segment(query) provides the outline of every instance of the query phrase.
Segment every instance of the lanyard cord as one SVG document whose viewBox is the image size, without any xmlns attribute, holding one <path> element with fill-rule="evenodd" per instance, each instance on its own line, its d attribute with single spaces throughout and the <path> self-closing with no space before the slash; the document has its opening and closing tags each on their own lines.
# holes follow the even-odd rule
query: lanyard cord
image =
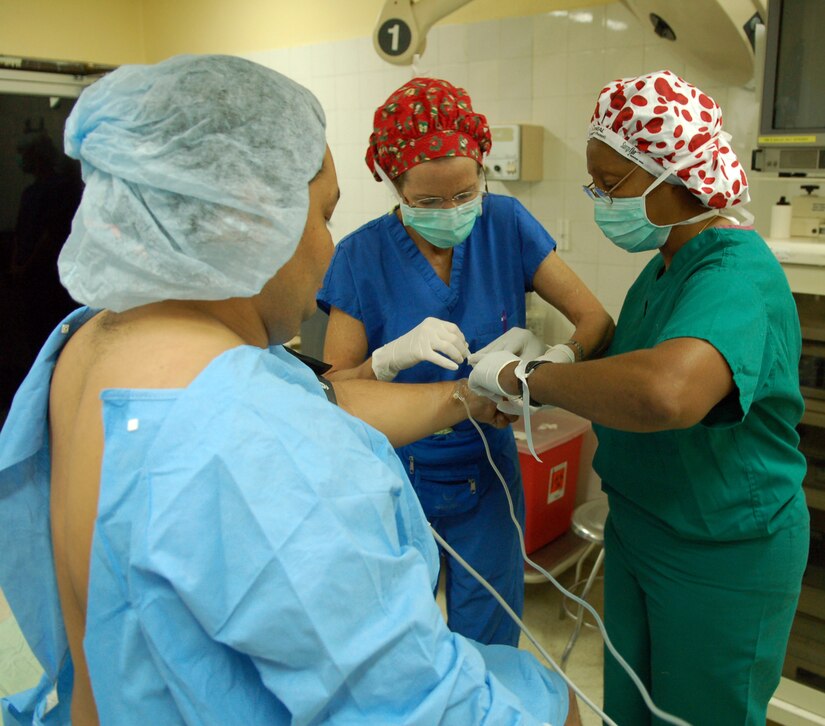
<svg viewBox="0 0 825 726">
<path fill-rule="evenodd" d="M 605 645 L 633 682 L 651 713 L 660 719 L 675 726 L 691 726 L 688 722 L 664 711 L 655 705 L 643 683 L 627 662 L 618 652 L 611 642 L 601 618 L 591 605 L 566 589 L 548 572 L 528 557 L 525 548 L 523 532 L 516 518 L 511 495 L 503 477 L 493 460 L 488 443 L 481 428 L 472 416 L 465 397 L 457 390 L 453 396 L 462 402 L 466 410 L 468 418 L 479 433 L 490 465 L 504 488 L 509 508 L 510 516 L 516 528 L 523 560 L 537 570 L 563 594 L 588 611 L 594 618 L 603 637 Z M 431 527 L 436 540 L 484 587 L 493 595 L 550 665 L 582 700 L 609 726 L 618 726 L 587 697 L 583 693 L 560 668 L 491 585 L 453 550 Z M 527 364 L 523 362 L 516 367 L 517 374 L 523 385 L 523 398 L 525 414 L 525 432 L 529 432 L 529 391 L 522 367 Z M 531 452 L 538 459 L 532 446 L 532 441 L 528 436 Z"/>
</svg>

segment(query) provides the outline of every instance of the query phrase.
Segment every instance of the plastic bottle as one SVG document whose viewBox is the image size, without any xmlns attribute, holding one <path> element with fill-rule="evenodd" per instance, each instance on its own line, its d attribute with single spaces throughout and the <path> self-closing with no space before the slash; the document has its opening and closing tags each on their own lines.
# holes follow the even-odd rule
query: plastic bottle
<svg viewBox="0 0 825 726">
<path fill-rule="evenodd" d="M 778 202 L 772 208 L 769 238 L 774 239 L 790 239 L 792 210 L 791 204 L 786 200 L 785 196 L 781 196 Z"/>
</svg>

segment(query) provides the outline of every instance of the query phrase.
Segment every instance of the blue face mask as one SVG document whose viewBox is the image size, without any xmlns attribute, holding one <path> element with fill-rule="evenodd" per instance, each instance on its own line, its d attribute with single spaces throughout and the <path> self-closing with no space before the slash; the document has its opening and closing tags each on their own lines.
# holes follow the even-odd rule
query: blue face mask
<svg viewBox="0 0 825 726">
<path fill-rule="evenodd" d="M 482 214 L 482 194 L 478 194 L 473 200 L 452 208 L 444 209 L 428 209 L 410 206 L 402 202 L 400 206 L 403 224 L 418 232 L 425 240 L 437 247 L 444 249 L 452 248 L 462 243 L 470 234 L 477 218 Z"/>
<path fill-rule="evenodd" d="M 670 169 L 659 176 L 641 196 L 625 198 L 612 198 L 612 203 L 602 198 L 594 199 L 594 217 L 597 224 L 606 237 L 619 247 L 629 252 L 638 252 L 649 251 L 661 248 L 666 242 L 674 226 L 687 225 L 717 215 L 717 210 L 710 210 L 675 224 L 660 226 L 651 222 L 647 216 L 645 202 L 647 195 L 674 172 Z"/>
</svg>

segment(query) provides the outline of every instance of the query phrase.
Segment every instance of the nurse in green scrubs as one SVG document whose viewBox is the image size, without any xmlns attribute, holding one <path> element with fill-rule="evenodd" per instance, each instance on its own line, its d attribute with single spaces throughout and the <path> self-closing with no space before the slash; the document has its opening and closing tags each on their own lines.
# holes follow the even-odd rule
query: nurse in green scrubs
<svg viewBox="0 0 825 726">
<path fill-rule="evenodd" d="M 588 134 L 587 163 L 596 222 L 610 240 L 628 252 L 657 251 L 628 292 L 607 357 L 563 367 L 539 360 L 520 366 L 533 400 L 562 407 L 593 420 L 599 443 L 594 463 L 609 499 L 610 511 L 605 532 L 605 621 L 611 641 L 643 680 L 657 706 L 697 726 L 765 723 L 767 704 L 778 684 L 808 551 L 809 521 L 801 484 L 806 469 L 795 428 L 804 410 L 797 377 L 802 338 L 795 305 L 783 271 L 761 237 L 750 227 L 737 224 L 734 212 L 748 201 L 747 179 L 721 128 L 721 110 L 711 98 L 668 71 L 611 82 L 600 94 Z M 605 650 L 605 710 L 618 724 L 658 724 L 615 659 Z M 504 351 L 484 356 L 469 378 L 473 390 L 516 395 L 523 386 L 515 374 L 517 359 Z"/>
</svg>

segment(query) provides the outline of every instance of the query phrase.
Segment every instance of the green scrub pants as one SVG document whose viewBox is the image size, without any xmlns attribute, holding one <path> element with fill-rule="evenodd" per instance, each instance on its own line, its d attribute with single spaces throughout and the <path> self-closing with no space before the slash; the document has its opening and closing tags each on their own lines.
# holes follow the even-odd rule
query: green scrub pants
<svg viewBox="0 0 825 726">
<path fill-rule="evenodd" d="M 809 543 L 808 513 L 803 507 L 793 524 L 763 538 L 730 542 L 709 542 L 683 539 L 653 521 L 630 512 L 612 498 L 605 533 L 605 624 L 612 643 L 643 681 L 656 706 L 697 726 L 764 726 L 768 702 L 777 687 L 807 559 Z M 605 712 L 620 726 L 641 726 L 666 723 L 652 716 L 628 676 L 605 647 L 604 686 Z"/>
</svg>

